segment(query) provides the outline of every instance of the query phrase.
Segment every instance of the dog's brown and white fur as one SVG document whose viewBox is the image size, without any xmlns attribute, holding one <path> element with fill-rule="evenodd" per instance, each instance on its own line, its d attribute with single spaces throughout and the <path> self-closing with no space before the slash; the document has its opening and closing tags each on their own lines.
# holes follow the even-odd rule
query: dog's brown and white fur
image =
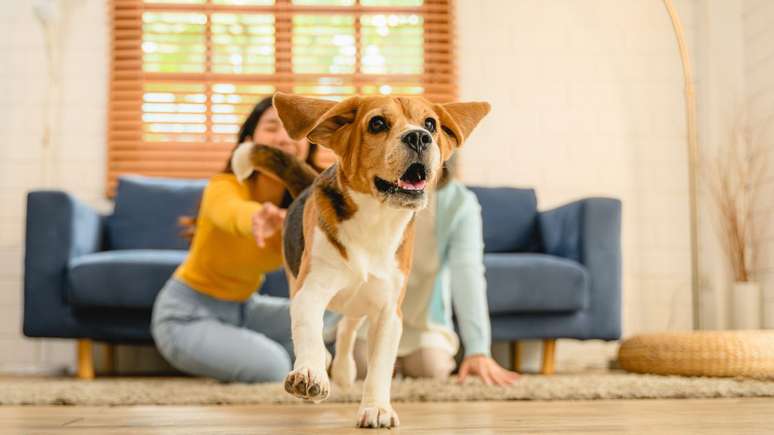
<svg viewBox="0 0 774 435">
<path fill-rule="evenodd" d="M 239 179 L 245 179 L 256 168 L 283 181 L 296 198 L 288 211 L 283 232 L 283 253 L 291 290 L 292 333 L 296 358 L 294 368 L 286 378 L 285 389 L 295 396 L 317 402 L 325 399 L 331 390 L 327 369 L 329 355 L 323 343 L 323 315 L 326 308 L 344 315 L 337 329 L 336 353 L 330 367 L 333 382 L 346 387 L 354 382 L 356 371 L 352 354 L 357 328 L 365 318 L 369 318 L 368 367 L 357 423 L 361 427 L 393 427 L 399 424 L 397 415 L 390 405 L 390 389 L 393 367 L 402 330 L 401 305 L 411 263 L 415 212 L 426 206 L 428 193 L 441 173 L 442 165 L 463 142 L 489 110 L 488 103 L 433 104 L 420 97 L 351 97 L 339 103 L 278 93 L 274 98 L 274 106 L 290 136 L 295 139 L 307 138 L 311 142 L 328 147 L 339 156 L 338 163 L 319 175 L 301 162 L 274 149 L 263 146 L 242 145 L 234 154 L 232 166 Z"/>
</svg>

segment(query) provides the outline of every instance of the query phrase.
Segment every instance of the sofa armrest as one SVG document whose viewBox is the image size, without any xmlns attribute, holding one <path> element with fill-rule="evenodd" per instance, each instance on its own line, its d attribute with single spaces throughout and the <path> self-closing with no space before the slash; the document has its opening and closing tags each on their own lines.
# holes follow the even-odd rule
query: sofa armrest
<svg viewBox="0 0 774 435">
<path fill-rule="evenodd" d="M 99 251 L 103 245 L 104 219 L 98 212 L 66 193 L 59 191 L 36 191 L 28 193 L 27 200 L 24 270 L 24 313 L 23 332 L 28 337 L 80 337 L 83 332 L 75 321 L 66 300 L 67 267 L 71 259 L 82 255 Z"/>
<path fill-rule="evenodd" d="M 610 198 L 588 198 L 564 205 L 554 209 L 539 213 L 539 225 L 546 253 L 578 261 L 588 269 L 591 279 L 590 310 L 592 329 L 589 333 L 591 337 L 611 340 L 619 339 L 621 332 L 621 201 Z"/>
</svg>

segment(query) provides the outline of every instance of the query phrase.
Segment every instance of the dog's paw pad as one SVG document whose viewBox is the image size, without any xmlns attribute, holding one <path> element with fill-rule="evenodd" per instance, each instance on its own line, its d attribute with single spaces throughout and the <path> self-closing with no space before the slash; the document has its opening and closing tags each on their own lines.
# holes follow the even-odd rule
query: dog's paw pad
<svg viewBox="0 0 774 435">
<path fill-rule="evenodd" d="M 381 405 L 371 404 L 369 405 L 361 405 L 358 415 L 357 427 L 364 428 L 390 428 L 399 426 L 400 423 L 397 414 L 390 405 Z"/>
<path fill-rule="evenodd" d="M 287 392 L 297 397 L 318 402 L 325 400 L 328 396 L 330 391 L 330 383 L 326 372 L 302 367 L 303 368 L 296 369 L 289 373 L 285 380 L 284 387 Z"/>
</svg>

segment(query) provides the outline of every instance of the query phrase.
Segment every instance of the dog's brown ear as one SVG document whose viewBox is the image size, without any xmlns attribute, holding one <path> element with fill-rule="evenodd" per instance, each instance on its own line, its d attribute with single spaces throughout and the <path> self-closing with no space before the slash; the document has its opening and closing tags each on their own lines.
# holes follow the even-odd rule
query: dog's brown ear
<svg viewBox="0 0 774 435">
<path fill-rule="evenodd" d="M 273 103 L 284 126 L 293 139 L 298 140 L 306 137 L 313 143 L 330 148 L 341 156 L 345 151 L 344 147 L 348 141 L 350 129 L 344 128 L 354 122 L 360 102 L 360 97 L 351 97 L 339 102 L 299 96 L 281 93 L 276 93 L 273 98 Z"/>
<path fill-rule="evenodd" d="M 273 97 L 273 105 L 277 112 L 280 119 L 291 138 L 298 140 L 303 139 L 322 115 L 338 103 L 332 101 L 305 97 L 277 92 Z"/>
<path fill-rule="evenodd" d="M 441 127 L 443 134 L 450 143 L 452 149 L 460 147 L 469 136 L 473 130 L 483 117 L 487 115 L 490 110 L 490 104 L 485 102 L 465 102 L 461 103 L 457 103 L 439 104 L 435 105 L 435 110 L 440 118 Z"/>
</svg>

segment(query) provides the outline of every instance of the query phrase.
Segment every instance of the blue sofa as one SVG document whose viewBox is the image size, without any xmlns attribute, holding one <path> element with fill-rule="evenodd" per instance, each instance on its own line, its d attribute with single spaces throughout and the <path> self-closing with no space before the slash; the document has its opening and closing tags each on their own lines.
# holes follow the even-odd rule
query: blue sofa
<svg viewBox="0 0 774 435">
<path fill-rule="evenodd" d="M 119 181 L 113 214 L 102 215 L 63 191 L 36 191 L 29 193 L 27 203 L 23 333 L 29 337 L 79 338 L 82 352 L 88 351 L 87 340 L 115 343 L 147 343 L 152 340 L 149 329 L 151 307 L 158 291 L 186 255 L 187 242 L 179 236 L 178 216 L 195 214 L 205 182 L 141 177 L 124 177 Z M 543 372 L 551 372 L 554 338 L 615 340 L 620 336 L 621 277 L 620 272 L 620 202 L 614 199 L 598 198 L 583 199 L 552 210 L 539 212 L 534 191 L 530 189 L 472 187 L 481 202 L 485 244 L 485 261 L 493 340 L 515 342 L 524 339 L 547 339 Z M 283 272 L 269 274 L 261 291 L 274 295 L 288 295 Z M 83 377 L 90 377 L 86 367 Z"/>
</svg>

